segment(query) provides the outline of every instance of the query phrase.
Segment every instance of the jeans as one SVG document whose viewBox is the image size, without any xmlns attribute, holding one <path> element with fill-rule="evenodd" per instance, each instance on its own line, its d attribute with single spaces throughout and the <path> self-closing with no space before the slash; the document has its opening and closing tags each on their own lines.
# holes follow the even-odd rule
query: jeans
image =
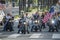
<svg viewBox="0 0 60 40">
<path fill-rule="evenodd" d="M 6 31 L 6 27 L 8 22 L 7 20 L 6 23 L 4 25 L 3 31 Z"/>
<path fill-rule="evenodd" d="M 23 28 L 24 27 L 19 27 L 18 34 Z"/>
</svg>

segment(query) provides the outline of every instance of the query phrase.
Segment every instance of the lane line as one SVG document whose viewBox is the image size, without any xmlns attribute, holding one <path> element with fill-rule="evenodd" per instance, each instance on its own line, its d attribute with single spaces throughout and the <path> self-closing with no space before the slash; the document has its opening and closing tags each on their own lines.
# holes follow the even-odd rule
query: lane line
<svg viewBox="0 0 60 40">
<path fill-rule="evenodd" d="M 2 40 L 1 38 L 0 40 Z"/>
<path fill-rule="evenodd" d="M 54 38 L 59 39 L 60 39 L 60 34 L 53 34 L 52 36 L 53 40 Z"/>
<path fill-rule="evenodd" d="M 16 38 L 22 34 L 11 34 L 13 35 L 9 35 L 8 38 Z"/>
<path fill-rule="evenodd" d="M 0 35 L 2 34 L 1 32 Z"/>
<path fill-rule="evenodd" d="M 37 33 L 33 34 L 28 38 L 39 38 L 41 34 L 35 34 Z"/>
</svg>

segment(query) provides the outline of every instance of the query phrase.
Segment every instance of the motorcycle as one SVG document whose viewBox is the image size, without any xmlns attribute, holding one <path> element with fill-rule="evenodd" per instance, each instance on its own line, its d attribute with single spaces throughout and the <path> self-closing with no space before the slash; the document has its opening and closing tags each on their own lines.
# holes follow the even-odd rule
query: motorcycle
<svg viewBox="0 0 60 40">
<path fill-rule="evenodd" d="M 26 22 L 25 21 L 22 23 L 22 27 L 23 25 L 21 32 L 23 33 L 21 34 L 26 34 L 26 31 L 29 35 L 29 32 L 28 27 Z"/>
<path fill-rule="evenodd" d="M 51 20 L 51 23 L 49 25 L 49 32 L 50 32 L 53 31 L 51 32 L 57 31 L 58 32 L 57 22 L 55 20 Z"/>
<path fill-rule="evenodd" d="M 6 25 L 6 31 L 13 31 L 13 26 L 12 28 L 13 24 L 12 26 L 12 21 L 13 20 L 9 19 Z"/>
<path fill-rule="evenodd" d="M 38 30 L 41 31 L 40 21 L 39 20 L 35 20 L 34 19 L 33 24 L 31 31 L 33 31 L 37 32 Z"/>
</svg>

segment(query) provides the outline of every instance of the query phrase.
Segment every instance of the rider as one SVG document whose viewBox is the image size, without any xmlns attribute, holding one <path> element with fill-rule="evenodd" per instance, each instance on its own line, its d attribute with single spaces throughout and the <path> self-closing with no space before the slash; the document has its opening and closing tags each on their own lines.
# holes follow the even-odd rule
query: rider
<svg viewBox="0 0 60 40">
<path fill-rule="evenodd" d="M 9 23 L 12 23 L 8 21 L 12 20 L 12 17 L 10 13 L 8 13 L 5 17 L 4 27 L 3 31 L 7 31 L 8 28 L 9 28 L 10 31 L 13 31 L 12 25 Z M 8 26 L 9 26 L 10 27 L 8 27 Z"/>
<path fill-rule="evenodd" d="M 26 31 L 29 35 L 29 30 L 30 32 L 29 28 L 30 30 L 29 25 L 29 20 L 28 13 L 25 14 L 25 19 L 27 24 L 26 29 Z"/>
<path fill-rule="evenodd" d="M 24 14 L 19 21 L 18 28 L 18 33 L 22 32 L 23 28 L 23 22 L 25 21 Z"/>
<path fill-rule="evenodd" d="M 57 23 L 58 25 L 58 21 L 56 17 L 57 16 L 53 16 L 49 23 L 49 33 L 50 31 L 54 32 L 55 29 L 58 33 L 58 27 Z"/>
<path fill-rule="evenodd" d="M 33 16 L 34 20 L 38 20 L 39 18 L 39 13 L 37 11 Z"/>
<path fill-rule="evenodd" d="M 42 25 L 41 23 L 41 28 L 44 28 L 42 29 L 47 28 L 45 26 L 45 22 L 44 24 L 42 20 L 41 21 Z M 43 13 L 42 12 L 41 19 L 44 19 L 45 14 Z"/>
</svg>

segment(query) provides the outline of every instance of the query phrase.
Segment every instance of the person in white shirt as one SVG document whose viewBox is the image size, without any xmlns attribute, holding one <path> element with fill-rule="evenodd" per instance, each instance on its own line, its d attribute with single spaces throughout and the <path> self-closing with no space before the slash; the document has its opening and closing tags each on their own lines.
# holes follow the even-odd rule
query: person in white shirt
<svg viewBox="0 0 60 40">
<path fill-rule="evenodd" d="M 3 31 L 8 31 L 7 29 L 8 28 L 9 28 L 9 31 L 14 31 L 13 30 L 12 25 L 11 23 L 13 22 L 9 22 L 12 20 L 12 17 L 10 13 L 5 16 L 5 21 L 7 22 L 5 22 Z M 7 26 L 8 26 L 8 27 L 7 27 Z"/>
</svg>

